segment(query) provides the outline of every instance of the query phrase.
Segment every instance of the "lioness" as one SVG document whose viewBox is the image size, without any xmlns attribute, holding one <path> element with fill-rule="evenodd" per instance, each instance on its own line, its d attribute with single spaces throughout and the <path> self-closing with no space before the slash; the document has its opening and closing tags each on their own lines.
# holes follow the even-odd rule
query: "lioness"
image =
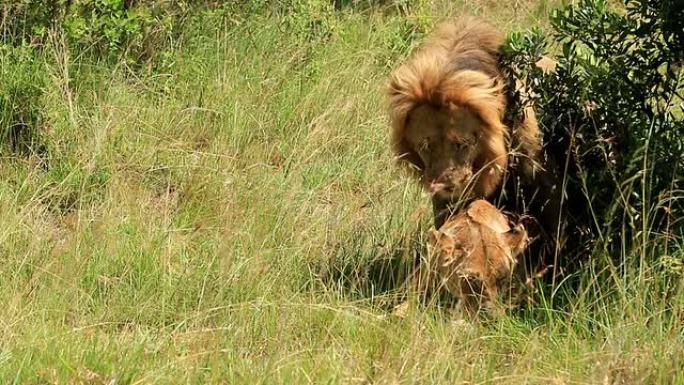
<svg viewBox="0 0 684 385">
<path fill-rule="evenodd" d="M 432 230 L 428 249 L 431 260 L 432 279 L 437 278 L 437 284 L 447 290 L 460 301 L 465 311 L 472 315 L 477 315 L 482 310 L 498 312 L 502 309 L 500 298 L 510 292 L 513 274 L 519 258 L 529 243 L 528 235 L 522 224 L 511 226 L 507 217 L 495 207 L 485 200 L 476 200 L 459 213 L 447 219 L 443 226 L 437 230 Z"/>
</svg>

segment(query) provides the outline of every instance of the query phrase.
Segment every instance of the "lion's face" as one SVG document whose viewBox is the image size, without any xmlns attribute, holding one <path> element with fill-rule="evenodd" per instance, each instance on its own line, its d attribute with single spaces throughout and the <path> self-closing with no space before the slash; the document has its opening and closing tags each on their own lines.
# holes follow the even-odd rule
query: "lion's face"
<svg viewBox="0 0 684 385">
<path fill-rule="evenodd" d="M 500 138 L 491 138 L 492 131 L 483 129 L 484 122 L 477 116 L 466 108 L 452 104 L 447 107 L 437 108 L 427 103 L 417 107 L 408 114 L 405 129 L 405 142 L 420 170 L 424 187 L 436 200 L 450 203 L 463 199 L 489 197 L 500 183 L 502 172 L 499 165 L 506 159 L 503 132 Z M 501 143 L 496 152 L 492 152 L 492 143 Z"/>
<path fill-rule="evenodd" d="M 500 295 L 508 293 L 511 287 L 511 280 L 519 257 L 529 244 L 527 233 L 522 225 L 510 226 L 506 217 L 488 202 L 481 200 L 474 202 L 465 210 L 450 219 L 438 230 L 432 231 L 431 253 L 436 253 L 436 268 L 442 282 L 450 293 L 462 301 L 463 306 L 470 314 L 478 314 L 481 310 L 490 311 L 499 311 Z"/>
<path fill-rule="evenodd" d="M 439 198 L 452 201 L 464 195 L 468 195 L 472 189 L 473 176 L 479 170 L 475 170 L 481 132 L 480 127 L 482 123 L 477 117 L 464 108 L 454 107 L 447 110 L 435 108 L 429 105 L 423 105 L 416 108 L 408 117 L 406 129 L 406 139 L 420 159 L 423 165 L 422 169 L 423 181 L 427 190 Z"/>
</svg>

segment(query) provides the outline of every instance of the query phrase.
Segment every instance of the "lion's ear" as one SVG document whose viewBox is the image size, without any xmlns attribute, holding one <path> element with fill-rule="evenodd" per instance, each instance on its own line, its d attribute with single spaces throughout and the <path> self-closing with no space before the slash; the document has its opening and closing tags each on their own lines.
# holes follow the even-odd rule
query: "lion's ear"
<svg viewBox="0 0 684 385">
<path fill-rule="evenodd" d="M 424 163 L 418 154 L 414 151 L 411 148 L 405 139 L 400 139 L 395 145 L 396 160 L 403 161 L 407 162 L 413 166 L 419 171 L 422 171 L 425 167 Z"/>
<path fill-rule="evenodd" d="M 411 151 L 410 152 L 406 152 L 398 156 L 397 159 L 401 161 L 405 161 L 409 163 L 411 165 L 418 171 L 422 171 L 424 168 L 424 164 L 420 157 L 415 153 L 415 152 Z"/>
</svg>

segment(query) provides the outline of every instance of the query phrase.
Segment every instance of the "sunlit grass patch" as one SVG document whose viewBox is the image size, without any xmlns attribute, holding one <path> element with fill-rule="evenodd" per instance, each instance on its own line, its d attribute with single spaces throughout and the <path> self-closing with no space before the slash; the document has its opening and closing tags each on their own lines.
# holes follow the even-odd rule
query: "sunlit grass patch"
<svg viewBox="0 0 684 385">
<path fill-rule="evenodd" d="M 253 2 L 256 11 L 248 15 L 214 11 L 190 18 L 173 51 L 166 52 L 164 70 L 148 72 L 122 63 L 92 62 L 54 38 L 38 60 L 44 71 L 36 110 L 41 118 L 40 136 L 45 153 L 0 153 L 0 383 L 128 384 L 169 383 L 681 383 L 682 339 L 681 252 L 663 253 L 655 266 L 619 265 L 600 253 L 557 287 L 541 291 L 537 303 L 493 322 L 463 323 L 444 306 L 414 304 L 403 319 L 392 314 L 392 307 L 411 295 L 406 280 L 423 248 L 432 213 L 427 198 L 393 161 L 388 144 L 383 88 L 387 74 L 438 20 L 453 14 L 475 13 L 508 30 L 543 24 L 555 1 L 357 2 L 337 6 L 323 2 L 298 2 L 297 13 Z M 624 260 L 635 261 L 645 252 L 660 253 L 658 236 L 646 235 L 646 242 L 624 251 Z M 668 249 L 681 250 L 676 238 Z"/>
</svg>

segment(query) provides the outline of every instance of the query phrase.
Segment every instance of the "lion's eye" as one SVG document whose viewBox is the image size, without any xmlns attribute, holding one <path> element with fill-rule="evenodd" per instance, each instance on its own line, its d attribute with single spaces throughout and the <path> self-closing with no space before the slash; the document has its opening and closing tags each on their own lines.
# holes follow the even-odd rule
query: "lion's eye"
<svg viewBox="0 0 684 385">
<path fill-rule="evenodd" d="M 454 143 L 454 144 L 457 149 L 462 149 L 475 146 L 477 142 L 477 139 L 473 137 L 466 137 L 452 142 Z"/>
<path fill-rule="evenodd" d="M 457 141 L 459 142 L 455 142 L 454 145 L 457 150 L 462 150 L 468 147 L 469 145 L 468 143 L 461 141 Z"/>
</svg>

